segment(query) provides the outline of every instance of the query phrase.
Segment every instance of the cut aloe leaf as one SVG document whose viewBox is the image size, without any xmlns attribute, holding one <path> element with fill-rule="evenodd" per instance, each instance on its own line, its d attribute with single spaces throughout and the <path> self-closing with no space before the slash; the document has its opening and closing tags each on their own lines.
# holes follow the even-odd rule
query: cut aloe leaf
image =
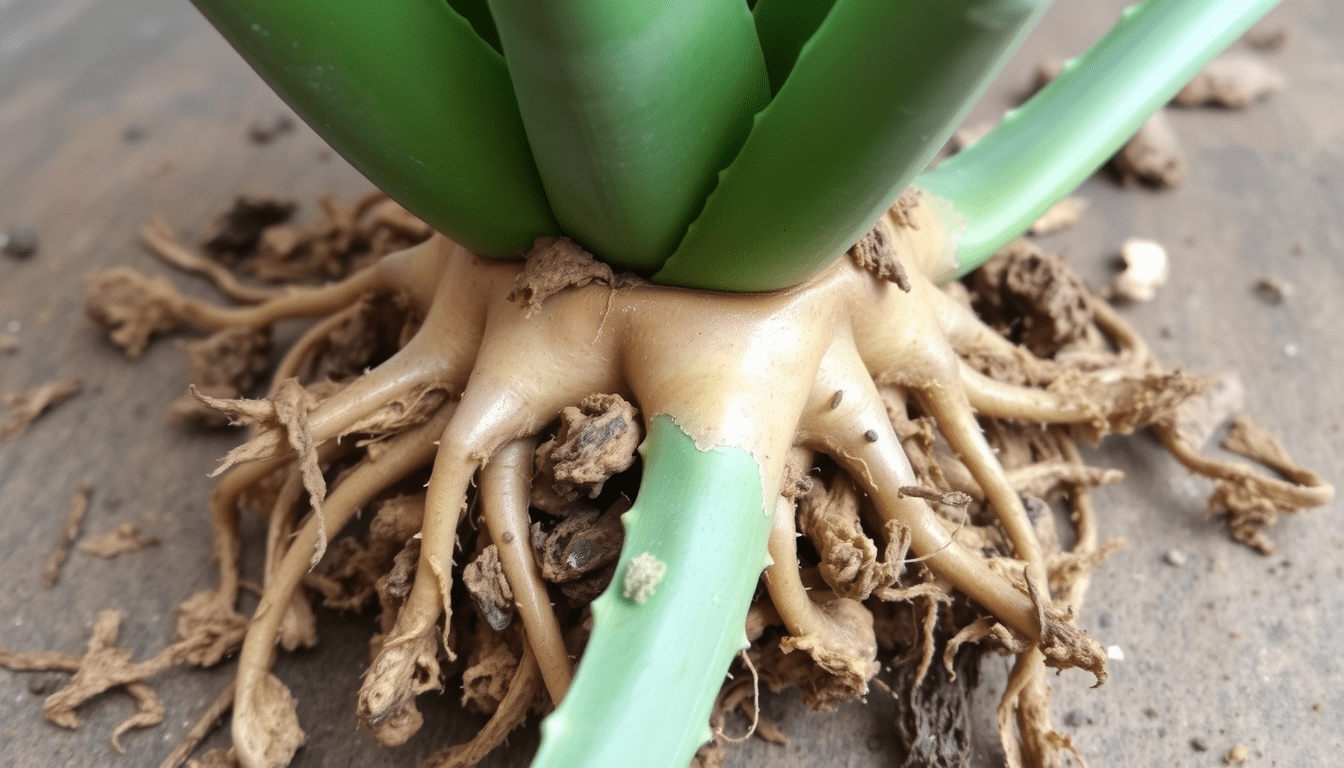
<svg viewBox="0 0 1344 768">
<path fill-rule="evenodd" d="M 677 250 L 653 279 L 657 282 L 688 287 L 736 291 L 766 291 L 796 285 L 813 276 L 855 243 L 932 158 L 1048 4 L 1041 0 L 838 0 L 812 38 L 804 45 L 790 75 L 768 108 L 757 117 L 750 135 Z"/>
<path fill-rule="evenodd" d="M 357 0 L 193 0 L 199 9 L 270 85 L 316 132 L 374 183 L 435 228 L 483 256 L 512 257 L 530 249 L 536 236 L 559 233 L 530 153 L 504 61 L 444 0 L 402 0 L 370 3 Z"/>
<path fill-rule="evenodd" d="M 958 270 L 948 278 L 964 275 L 987 260 L 1002 245 L 1023 232 L 1048 208 L 1071 191 L 1118 150 L 1153 112 L 1160 108 L 1213 57 L 1277 4 L 1278 0 L 1149 0 L 1127 9 L 1112 30 L 1083 55 L 1069 62 L 1059 76 L 980 141 L 917 178 L 916 185 L 952 203 L 966 224 L 958 239 Z"/>
<path fill-rule="evenodd" d="M 592 605 L 593 631 L 571 687 L 557 709 L 542 724 L 543 739 L 532 768 L 591 768 L 596 767 L 685 768 L 700 745 L 711 738 L 707 720 L 732 658 L 746 646 L 745 617 L 766 559 L 766 544 L 772 520 L 764 501 L 759 465 L 745 449 L 721 447 L 702 452 L 668 415 L 655 416 L 641 451 L 646 465 L 637 502 L 623 517 L 627 534 L 613 583 Z M 630 576 L 633 561 L 664 564 L 662 578 Z"/>
<path fill-rule="evenodd" d="M 489 3 L 498 28 L 529 139 L 551 204 L 566 234 L 605 261 L 623 268 L 648 271 L 658 268 L 676 246 L 715 183 L 718 171 L 728 164 L 746 136 L 753 116 L 770 98 L 764 62 L 747 5 L 738 0 L 493 0 Z"/>
</svg>

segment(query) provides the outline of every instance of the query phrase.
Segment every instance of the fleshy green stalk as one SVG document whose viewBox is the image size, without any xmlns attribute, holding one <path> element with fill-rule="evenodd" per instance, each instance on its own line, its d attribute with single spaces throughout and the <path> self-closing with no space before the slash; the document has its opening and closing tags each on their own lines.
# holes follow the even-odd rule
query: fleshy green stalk
<svg viewBox="0 0 1344 768">
<path fill-rule="evenodd" d="M 746 137 L 753 117 L 770 99 L 765 65 L 746 3 L 735 0 L 490 0 L 530 144 L 555 213 L 565 232 L 604 261 L 629 269 L 655 271 L 675 248 L 714 185 L 718 171 L 728 164 Z"/>
<path fill-rule="evenodd" d="M 947 277 L 959 277 L 979 266 L 1007 241 L 1023 232 L 1031 223 L 1115 153 L 1153 112 L 1162 106 L 1212 58 L 1276 4 L 1278 0 L 1150 0 L 1127 9 L 1118 24 L 1086 53 L 1068 63 L 1060 75 L 1022 107 L 1009 113 L 992 133 L 917 179 L 915 185 L 952 203 L 966 226 L 958 238 L 958 269 Z"/>
<path fill-rule="evenodd" d="M 559 707 L 543 723 L 543 740 L 533 768 L 684 768 L 700 745 L 709 739 L 708 717 L 733 656 L 746 646 L 744 620 L 766 558 L 766 542 L 772 522 L 764 501 L 758 464 L 748 452 L 733 447 L 699 451 L 691 438 L 666 415 L 655 416 L 642 449 L 645 465 L 638 501 L 625 515 L 626 537 L 614 582 L 592 606 L 594 629 L 572 685 Z M 631 562 L 646 552 L 667 566 L 665 573 L 642 605 L 622 595 Z"/>
<path fill-rule="evenodd" d="M 780 92 L 756 120 L 750 135 L 677 250 L 653 279 L 657 282 L 686 287 L 736 291 L 772 290 L 799 284 L 825 267 L 857 241 L 933 157 L 1048 4 L 1039 0 L 838 0 L 800 54 Z"/>
<path fill-rule="evenodd" d="M 536 236 L 559 233 L 533 163 L 504 60 L 443 0 L 398 0 L 394 2 L 364 2 L 360 0 L 193 0 L 199 9 L 287 103 L 335 149 L 373 182 L 431 225 L 479 254 L 498 257 L 516 256 L 530 248 Z"/>
</svg>

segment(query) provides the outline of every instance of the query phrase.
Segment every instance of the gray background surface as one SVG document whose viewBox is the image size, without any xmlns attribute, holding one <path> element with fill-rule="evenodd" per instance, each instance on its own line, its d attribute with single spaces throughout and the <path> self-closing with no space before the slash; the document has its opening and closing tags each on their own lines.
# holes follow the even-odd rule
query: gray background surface
<svg viewBox="0 0 1344 768">
<path fill-rule="evenodd" d="M 0 328 L 15 321 L 23 348 L 0 358 L 0 393 L 75 375 L 86 389 L 0 451 L 0 647 L 81 651 L 98 609 L 124 610 L 123 645 L 144 659 L 168 643 L 177 602 L 212 583 L 207 517 L 208 471 L 237 438 L 205 435 L 166 423 L 164 407 L 184 386 L 188 363 L 172 342 L 159 341 L 135 364 L 124 359 L 82 318 L 83 280 L 101 269 L 124 263 L 155 275 L 168 272 L 136 246 L 136 228 L 161 213 L 190 238 L 240 191 L 282 193 L 310 204 L 327 191 L 351 199 L 369 186 L 304 127 L 264 147 L 247 142 L 247 128 L 289 112 L 184 0 L 0 0 L 0 226 L 23 223 L 41 232 L 42 253 L 26 263 L 0 257 Z M 1289 88 L 1245 112 L 1181 111 L 1172 115 L 1189 161 L 1189 179 L 1175 191 L 1122 190 L 1103 177 L 1083 186 L 1093 206 L 1078 227 L 1047 240 L 1096 285 L 1107 281 L 1120 243 L 1130 235 L 1158 239 L 1171 251 L 1172 280 L 1153 303 L 1124 310 L 1164 361 L 1197 371 L 1236 370 L 1247 386 L 1247 412 L 1281 436 L 1296 457 L 1338 483 L 1344 475 L 1340 449 L 1344 351 L 1344 220 L 1344 5 L 1332 0 L 1288 0 L 1267 21 L 1288 31 L 1283 49 L 1264 56 L 1289 79 Z M 1088 676 L 1071 672 L 1055 679 L 1055 718 L 1095 766 L 1215 766 L 1233 743 L 1248 745 L 1251 765 L 1333 766 L 1344 751 L 1344 679 L 1338 635 L 1344 627 L 1344 546 L 1339 503 L 1282 523 L 1272 533 L 1282 552 L 1267 559 L 1229 541 L 1220 523 L 1203 519 L 1204 483 L 1189 478 L 1147 435 L 1108 440 L 1093 459 L 1127 472 L 1127 482 L 1096 494 L 1103 536 L 1124 536 L 1130 543 L 1099 569 L 1079 621 L 1095 638 L 1124 650 L 1105 687 L 1090 691 Z M 80 710 L 85 725 L 72 733 L 44 722 L 31 676 L 0 672 L 0 766 L 155 766 L 227 680 L 227 666 L 212 672 L 174 670 L 153 681 L 169 710 L 164 726 L 127 734 L 124 756 L 109 749 L 109 731 L 133 710 L 124 694 L 105 695 Z M 367 629 L 357 617 L 321 614 L 321 648 L 281 659 L 277 672 L 294 691 L 309 739 L 297 766 L 412 765 L 442 744 L 466 738 L 481 721 L 459 714 L 448 697 L 426 697 L 427 726 L 408 747 L 386 753 L 353 729 L 353 698 L 366 657 Z M 793 696 L 769 697 L 764 710 L 795 738 L 788 748 L 752 742 L 731 752 L 731 766 L 880 766 L 894 762 L 890 704 L 878 693 L 829 715 L 806 714 Z M 1003 111 L 1043 56 L 1075 54 L 1113 22 L 1123 2 L 1059 3 L 971 121 Z M 85 537 L 134 521 L 164 545 L 109 561 L 73 553 L 56 588 L 43 588 L 40 575 L 73 491 L 86 478 L 95 486 Z M 990 660 L 977 701 L 978 765 L 998 764 L 992 713 L 1007 662 Z M 488 766 L 525 765 L 537 737 L 532 726 L 487 760 Z M 1273 277 L 1296 289 L 1288 303 L 1270 307 L 1251 288 L 1260 277 Z M 1162 555 L 1173 548 L 1185 554 L 1184 566 L 1167 565 Z M 177 276 L 179 286 L 210 296 L 201 282 Z M 139 141 L 124 140 L 130 126 L 144 131 Z"/>
</svg>

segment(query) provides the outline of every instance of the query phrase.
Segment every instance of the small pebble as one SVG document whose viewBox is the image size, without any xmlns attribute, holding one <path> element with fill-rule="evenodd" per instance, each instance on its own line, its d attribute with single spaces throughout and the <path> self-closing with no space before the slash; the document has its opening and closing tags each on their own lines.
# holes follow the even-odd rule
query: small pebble
<svg viewBox="0 0 1344 768">
<path fill-rule="evenodd" d="M 1248 748 L 1242 744 L 1237 744 L 1232 747 L 1224 757 L 1224 762 L 1230 765 L 1235 765 L 1245 763 L 1249 756 Z"/>
<path fill-rule="evenodd" d="M 54 692 L 63 686 L 63 676 L 58 673 L 52 672 L 43 672 L 45 673 L 34 674 L 29 678 L 27 686 L 30 693 L 37 696 L 47 695 Z"/>
<path fill-rule="evenodd" d="M 1261 300 L 1271 305 L 1280 305 L 1290 299 L 1293 293 L 1292 285 L 1267 277 L 1262 277 L 1254 284 L 1254 291 Z"/>
<path fill-rule="evenodd" d="M 874 443 L 878 441 L 878 433 L 874 430 L 868 430 L 863 435 L 866 440 L 871 443 Z"/>
<path fill-rule="evenodd" d="M 1204 752 L 1208 751 L 1209 747 L 1208 743 L 1202 738 L 1197 737 L 1190 740 L 1190 745 L 1192 749 L 1198 752 Z"/>
<path fill-rule="evenodd" d="M 17 226 L 9 229 L 8 233 L 0 234 L 0 247 L 7 256 L 18 259 L 28 259 L 37 253 L 39 246 L 39 239 L 36 231 L 30 228 Z"/>
<path fill-rule="evenodd" d="M 1170 549 L 1164 555 L 1164 561 L 1169 565 L 1176 567 L 1180 567 L 1186 564 L 1187 558 L 1185 554 L 1178 549 Z"/>
</svg>

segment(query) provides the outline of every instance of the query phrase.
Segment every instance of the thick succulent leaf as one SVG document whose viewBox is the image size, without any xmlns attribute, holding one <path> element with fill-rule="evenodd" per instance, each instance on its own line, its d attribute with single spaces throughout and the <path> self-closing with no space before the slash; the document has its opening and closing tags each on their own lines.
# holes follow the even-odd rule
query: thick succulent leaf
<svg viewBox="0 0 1344 768">
<path fill-rule="evenodd" d="M 1151 0 L 1127 9 L 1115 27 L 1086 53 L 1068 63 L 1062 73 L 1024 105 L 1011 113 L 985 138 L 917 178 L 916 185 L 952 203 L 965 227 L 958 239 L 958 270 L 948 278 L 963 275 L 986 261 L 1000 246 L 1021 233 L 1045 211 L 1114 154 L 1155 110 L 1161 107 L 1212 58 L 1276 4 L 1278 0 Z"/>
<path fill-rule="evenodd" d="M 802 51 L 782 89 L 756 120 L 750 135 L 677 250 L 653 280 L 686 287 L 739 291 L 772 290 L 802 283 L 837 258 L 863 234 L 928 163 L 1045 8 L 1043 0 L 838 0 Z"/>
<path fill-rule="evenodd" d="M 792 69 L 802 47 L 816 31 L 836 0 L 762 0 L 753 6 L 753 16 L 759 41 L 765 58 L 772 94 L 778 92 Z"/>
<path fill-rule="evenodd" d="M 543 741 L 532 768 L 588 768 L 592 766 L 639 766 L 643 768 L 685 768 L 698 747 L 709 739 L 708 718 L 733 656 L 746 646 L 745 617 L 765 562 L 771 520 L 762 491 L 759 465 L 749 453 L 736 447 L 702 451 L 666 414 L 654 417 L 642 451 L 646 467 L 636 505 L 622 517 L 627 534 L 613 584 L 592 606 L 594 629 L 571 687 L 557 709 L 542 724 Z M 622 595 L 632 561 L 647 553 L 666 565 L 666 571 L 642 605 Z"/>
<path fill-rule="evenodd" d="M 494 49 L 502 54 L 502 47 L 497 29 L 488 4 L 488 0 L 448 0 L 450 6 L 460 15 L 467 20 L 480 37 Z"/>
<path fill-rule="evenodd" d="M 193 0 L 202 12 L 284 100 L 335 149 L 377 185 L 437 229 L 484 256 L 515 256 L 529 249 L 536 236 L 559 233 L 531 156 L 503 59 L 443 0 L 401 0 L 375 3 L 352 0 Z"/>
<path fill-rule="evenodd" d="M 717 174 L 733 157 L 750 129 L 752 117 L 770 98 L 765 66 L 747 5 L 737 0 L 490 0 L 528 135 L 549 200 L 565 232 L 604 261 L 633 270 L 656 270 L 674 249 L 715 183 Z"/>
</svg>

